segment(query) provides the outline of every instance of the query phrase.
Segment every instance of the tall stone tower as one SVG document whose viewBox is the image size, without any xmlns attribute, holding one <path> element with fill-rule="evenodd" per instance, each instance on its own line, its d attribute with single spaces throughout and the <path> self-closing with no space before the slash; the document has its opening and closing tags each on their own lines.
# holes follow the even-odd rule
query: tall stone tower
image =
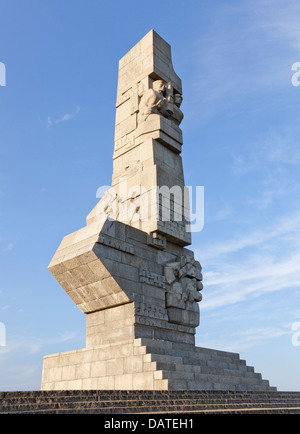
<svg viewBox="0 0 300 434">
<path fill-rule="evenodd" d="M 185 189 L 182 162 L 180 155 L 183 142 L 181 130 L 179 126 L 183 117 L 180 107 L 182 99 L 182 85 L 172 66 L 171 47 L 156 32 L 151 31 L 119 61 L 115 130 L 115 144 L 113 158 L 112 188 L 86 219 L 88 224 L 100 217 L 107 211 L 117 220 L 156 236 L 159 234 L 178 245 L 185 246 L 191 243 L 190 233 L 186 229 L 186 219 L 189 219 L 189 210 L 188 195 Z"/>
<path fill-rule="evenodd" d="M 182 134 L 180 127 L 183 116 L 181 109 L 182 85 L 173 68 L 170 45 L 152 30 L 120 60 L 117 93 L 112 184 L 86 219 L 86 226 L 63 239 L 49 266 L 49 270 L 86 317 L 86 349 L 44 356 L 42 389 L 205 389 L 228 388 L 241 390 L 247 388 L 265 389 L 270 386 L 242 362 L 237 354 L 195 347 L 195 332 L 199 322 L 199 303 L 201 299 L 202 281 L 201 266 L 187 246 L 191 244 L 188 192 L 185 187 L 181 156 Z M 225 372 L 225 361 L 232 369 L 232 376 Z"/>
</svg>

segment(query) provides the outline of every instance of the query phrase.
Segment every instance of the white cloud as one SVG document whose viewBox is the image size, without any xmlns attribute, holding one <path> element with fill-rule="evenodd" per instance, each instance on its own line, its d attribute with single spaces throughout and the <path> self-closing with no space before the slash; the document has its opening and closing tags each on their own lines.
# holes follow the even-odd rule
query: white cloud
<svg viewBox="0 0 300 434">
<path fill-rule="evenodd" d="M 257 328 L 253 327 L 245 330 L 239 330 L 233 333 L 231 333 L 228 340 L 224 339 L 224 335 L 220 339 L 212 337 L 208 334 L 203 338 L 207 341 L 202 341 L 201 344 L 205 344 L 205 346 L 209 346 L 211 348 L 221 348 L 225 351 L 235 352 L 239 352 L 256 346 L 260 343 L 262 343 L 271 339 L 276 339 L 286 335 L 290 335 L 291 331 L 290 327 L 283 327 L 270 326 L 266 327 L 261 327 Z"/>
<path fill-rule="evenodd" d="M 296 200 L 299 194 L 300 186 L 297 173 L 300 163 L 300 146 L 298 143 L 299 128 L 293 125 L 293 129 L 287 128 L 277 131 L 272 130 L 266 133 L 265 137 L 258 138 L 256 143 L 244 143 L 243 150 L 237 151 L 232 151 L 231 155 L 232 159 L 231 171 L 233 175 L 241 181 L 245 182 L 249 185 L 255 186 L 256 191 L 244 198 L 244 202 L 254 206 L 261 210 L 267 209 L 271 205 L 275 204 L 275 200 L 287 203 Z"/>
<path fill-rule="evenodd" d="M 5 249 L 5 251 L 9 251 L 13 250 L 14 246 L 15 245 L 11 242 L 9 243 L 8 244 Z"/>
<path fill-rule="evenodd" d="M 300 260 L 300 253 L 284 261 L 278 261 L 271 265 L 265 266 L 263 263 L 255 269 L 251 261 L 242 265 L 245 267 L 250 267 L 246 270 L 241 270 L 240 263 L 235 266 L 228 267 L 228 271 L 224 270 L 219 277 L 204 282 L 207 292 L 207 301 L 203 302 L 202 309 L 211 309 L 241 302 L 259 297 L 265 294 L 274 293 L 281 290 L 290 290 L 294 288 L 300 288 L 300 270 L 299 266 Z M 265 258 L 262 255 L 261 260 Z"/>
<path fill-rule="evenodd" d="M 251 154 L 250 158 L 249 159 L 249 155 L 241 155 L 243 154 L 236 155 L 233 151 L 232 156 L 233 163 L 232 166 L 232 171 L 234 175 L 244 175 L 254 170 L 257 170 L 258 166 L 257 162 L 258 158 L 257 159 L 257 154 Z"/>
<path fill-rule="evenodd" d="M 55 337 L 48 339 L 42 339 L 35 336 L 23 338 L 12 340 L 5 347 L 1 348 L 1 354 L 3 355 L 16 354 L 21 351 L 23 354 L 28 355 L 38 353 L 42 351 L 42 349 L 48 345 L 57 344 L 69 341 L 78 337 L 76 333 L 67 331 L 62 333 Z"/>
<path fill-rule="evenodd" d="M 236 175 L 244 175 L 250 172 L 257 171 L 267 171 L 269 174 L 271 170 L 276 171 L 276 177 L 281 169 L 282 172 L 287 165 L 298 166 L 300 163 L 300 147 L 297 136 L 299 133 L 298 125 L 293 125 L 292 131 L 289 127 L 278 131 L 269 131 L 265 136 L 258 139 L 256 143 L 244 143 L 244 150 L 239 152 L 233 151 L 231 155 L 233 163 L 232 164 L 232 172 Z"/>
<path fill-rule="evenodd" d="M 300 12 L 300 5 L 298 0 L 260 0 L 261 8 L 260 19 L 259 21 L 262 28 L 271 33 L 272 36 L 280 40 L 284 39 L 287 40 L 292 48 L 300 51 L 300 30 L 299 26 Z"/>
<path fill-rule="evenodd" d="M 298 239 L 300 228 L 300 213 L 295 211 L 295 214 L 281 217 L 274 221 L 273 225 L 257 231 L 253 231 L 240 237 L 236 236 L 234 240 L 229 240 L 201 247 L 201 251 L 195 253 L 202 263 L 204 271 L 204 281 L 203 300 L 201 304 L 202 309 L 213 309 L 231 305 L 277 292 L 281 290 L 287 294 L 300 286 L 300 243 Z"/>
<path fill-rule="evenodd" d="M 300 212 L 295 212 L 294 215 L 281 216 L 273 220 L 273 224 L 266 229 L 262 229 L 238 236 L 233 239 L 231 238 L 228 240 L 216 243 L 211 243 L 206 248 L 202 248 L 198 255 L 202 257 L 202 262 L 207 261 L 211 262 L 213 260 L 219 259 L 221 255 L 226 255 L 238 252 L 244 249 L 261 246 L 263 244 L 269 241 L 276 240 L 277 242 L 281 238 L 285 239 L 292 234 L 296 236 L 299 232 L 300 228 Z"/>
<path fill-rule="evenodd" d="M 214 11 L 213 20 L 219 24 L 211 28 L 206 34 L 202 34 L 193 53 L 195 75 L 193 80 L 186 85 L 189 94 L 193 94 L 196 101 L 201 101 L 201 110 L 191 106 L 192 102 L 185 107 L 188 112 L 186 117 L 194 123 L 196 117 L 202 121 L 221 111 L 228 110 L 236 110 L 237 104 L 240 113 L 245 108 L 250 111 L 249 101 L 258 96 L 261 98 L 262 93 L 268 95 L 270 91 L 278 91 L 289 88 L 291 84 L 291 64 L 300 59 L 296 57 L 300 49 L 300 6 L 298 1 L 280 0 L 247 0 L 231 6 L 228 2 Z M 268 96 L 258 106 L 256 100 L 250 110 L 259 111 L 269 106 Z M 230 21 L 235 24 L 229 26 Z"/>
<path fill-rule="evenodd" d="M 5 245 L 6 246 L 0 247 L 0 253 L 4 253 L 12 251 L 14 247 L 14 244 L 11 242 L 10 242 Z M 0 239 L 0 243 L 1 241 L 3 244 L 3 240 Z"/>
<path fill-rule="evenodd" d="M 300 165 L 300 148 L 299 144 L 294 141 L 293 138 L 286 136 L 280 136 L 276 135 L 278 136 L 273 137 L 268 140 L 268 152 L 267 157 L 270 162 L 274 162 L 284 164 Z"/>
<path fill-rule="evenodd" d="M 40 388 L 43 355 L 48 353 L 47 348 L 79 337 L 77 333 L 67 331 L 53 337 L 42 338 L 37 336 L 19 336 L 15 338 L 10 337 L 6 342 L 6 346 L 0 347 L 0 387 L 4 390 L 28 390 L 28 386 L 32 390 Z M 21 359 L 21 368 L 20 366 Z"/>
<path fill-rule="evenodd" d="M 218 209 L 215 215 L 215 220 L 218 221 L 224 220 L 230 216 L 232 215 L 232 210 L 229 205 L 225 204 L 223 208 Z"/>
<path fill-rule="evenodd" d="M 49 117 L 48 116 L 47 123 L 47 127 L 49 128 L 53 126 L 54 125 L 64 122 L 66 122 L 73 118 L 77 116 L 80 111 L 80 107 L 76 107 L 76 109 L 74 113 L 68 113 L 63 115 L 62 117 L 55 120 L 53 120 Z"/>
<path fill-rule="evenodd" d="M 76 333 L 68 331 L 67 331 L 60 334 L 55 341 L 55 343 L 59 343 L 68 341 L 73 339 L 77 337 Z"/>
</svg>

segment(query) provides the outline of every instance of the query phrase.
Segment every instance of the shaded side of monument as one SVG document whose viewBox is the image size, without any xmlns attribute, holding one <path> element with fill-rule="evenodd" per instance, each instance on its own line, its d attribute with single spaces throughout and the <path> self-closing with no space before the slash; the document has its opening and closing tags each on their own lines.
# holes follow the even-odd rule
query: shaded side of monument
<svg viewBox="0 0 300 434">
<path fill-rule="evenodd" d="M 181 157 L 182 133 L 180 126 L 183 116 L 181 109 L 182 85 L 173 68 L 170 47 L 155 31 L 151 31 L 119 61 L 112 184 L 86 219 L 86 226 L 63 239 L 49 266 L 49 270 L 86 317 L 86 348 L 44 356 L 42 383 L 42 390 L 102 389 L 117 390 L 225 389 L 232 390 L 266 390 L 275 389 L 241 359 L 238 354 L 195 346 L 195 333 L 200 319 L 199 304 L 202 298 L 202 280 L 201 265 L 194 257 L 194 252 L 186 247 L 191 244 L 189 195 L 186 190 Z"/>
</svg>

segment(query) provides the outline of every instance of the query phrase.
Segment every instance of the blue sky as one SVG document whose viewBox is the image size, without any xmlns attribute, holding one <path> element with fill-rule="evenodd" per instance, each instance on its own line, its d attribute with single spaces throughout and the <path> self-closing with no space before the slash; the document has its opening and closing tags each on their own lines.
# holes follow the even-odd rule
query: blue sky
<svg viewBox="0 0 300 434">
<path fill-rule="evenodd" d="M 6 66 L 6 86 L 0 87 L 0 320 L 6 331 L 6 346 L 0 347 L 0 390 L 40 389 L 43 355 L 85 347 L 85 318 L 48 271 L 47 267 L 63 236 L 84 226 L 86 216 L 97 202 L 96 193 L 99 186 L 111 184 L 116 90 L 119 59 L 152 28 L 171 44 L 175 71 L 183 81 L 183 160 L 186 184 L 190 186 L 205 186 L 205 223 L 202 231 L 192 234 L 192 248 L 203 267 L 204 283 L 200 325 L 196 335 L 197 345 L 239 352 L 244 359 L 280 390 L 300 390 L 300 348 L 296 334 L 300 323 L 300 203 L 300 132 L 299 115 L 300 87 L 292 85 L 292 65 L 300 60 L 300 3 L 296 0 L 202 0 L 149 2 L 145 1 L 57 0 L 0 0 L 0 61 Z"/>
</svg>

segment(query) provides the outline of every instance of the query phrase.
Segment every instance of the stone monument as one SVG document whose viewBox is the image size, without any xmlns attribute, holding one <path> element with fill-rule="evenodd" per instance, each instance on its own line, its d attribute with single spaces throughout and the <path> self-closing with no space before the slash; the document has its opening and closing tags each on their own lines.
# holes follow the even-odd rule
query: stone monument
<svg viewBox="0 0 300 434">
<path fill-rule="evenodd" d="M 201 266 L 188 246 L 192 243 L 189 228 L 189 202 L 184 180 L 181 153 L 183 141 L 180 126 L 183 116 L 181 109 L 182 95 L 182 82 L 173 69 L 170 45 L 152 30 L 119 61 L 112 184 L 86 219 L 86 226 L 63 239 L 49 266 L 49 270 L 86 317 L 86 348 L 44 357 L 42 380 L 42 390 L 95 389 L 151 389 L 205 389 L 264 390 L 269 388 L 269 383 L 265 380 L 235 354 L 195 346 L 195 332 L 199 322 L 199 304 L 201 300 L 202 281 Z"/>
</svg>

